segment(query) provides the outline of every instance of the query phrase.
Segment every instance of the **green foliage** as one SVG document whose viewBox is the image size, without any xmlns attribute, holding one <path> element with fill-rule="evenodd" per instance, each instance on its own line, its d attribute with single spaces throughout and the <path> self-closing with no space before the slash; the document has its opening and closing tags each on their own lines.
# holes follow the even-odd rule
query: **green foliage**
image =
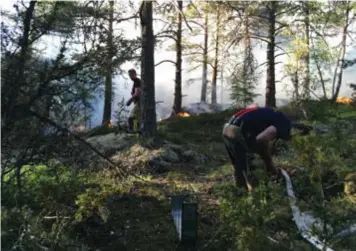
<svg viewBox="0 0 356 251">
<path fill-rule="evenodd" d="M 43 205 L 49 205 L 55 201 L 66 203 L 71 200 L 71 195 L 73 195 L 81 188 L 79 188 L 83 183 L 83 175 L 81 175 L 68 168 L 63 167 L 59 165 L 51 165 L 50 167 L 43 165 L 32 166 L 28 165 L 21 168 L 20 176 L 22 181 L 21 184 L 22 194 L 16 191 L 18 185 L 15 178 L 16 172 L 15 168 L 4 177 L 3 195 L 8 195 L 3 197 L 3 204 L 9 206 L 17 206 L 16 200 L 21 197 L 21 203 L 34 206 L 35 207 L 40 207 Z"/>
<path fill-rule="evenodd" d="M 257 82 L 258 76 L 255 71 L 255 65 L 254 58 L 250 59 L 244 59 L 243 66 L 236 69 L 231 79 L 231 92 L 230 96 L 232 100 L 233 100 L 235 104 L 240 106 L 245 107 L 252 103 L 259 94 L 255 94 L 255 89 L 257 85 L 258 81 Z M 250 60 L 254 61 L 247 66 L 245 67 L 246 61 L 252 61 Z"/>
<path fill-rule="evenodd" d="M 344 195 L 344 186 L 342 182 L 347 174 L 354 171 L 354 164 L 356 160 L 354 152 L 356 135 L 354 133 L 354 126 L 348 122 L 341 123 L 338 121 L 332 128 L 332 132 L 326 135 L 322 135 L 312 134 L 306 137 L 296 137 L 293 141 L 293 148 L 298 158 L 298 164 L 306 168 L 306 172 L 302 175 L 296 178 L 295 186 L 299 195 L 299 199 L 305 202 L 304 206 L 304 210 L 313 210 L 314 216 L 318 217 L 323 221 L 322 225 L 315 229 L 318 235 L 330 242 L 334 239 L 333 234 L 338 231 L 331 232 L 324 224 L 329 224 L 334 229 L 340 230 L 353 223 L 352 216 L 355 212 L 356 208 L 348 201 Z M 342 211 L 338 205 L 343 204 Z"/>
<path fill-rule="evenodd" d="M 320 101 L 314 102 L 316 101 L 310 101 L 304 102 L 304 105 L 310 120 L 314 120 L 324 122 L 328 121 L 333 117 L 337 116 L 337 111 L 336 106 L 332 104 L 327 100 L 318 102 Z"/>
<path fill-rule="evenodd" d="M 200 203 L 200 215 L 208 219 L 211 226 L 198 228 L 203 241 L 212 239 L 214 243 L 208 245 L 212 251 L 223 247 L 213 234 L 219 222 L 215 221 L 221 212 L 223 233 L 219 237 L 239 250 L 307 250 L 311 247 L 298 239 L 285 194 L 281 186 L 266 182 L 267 178 L 261 173 L 256 173 L 262 182 L 251 196 L 244 196 L 232 186 L 223 182 L 230 173 L 228 159 L 221 138 L 222 124 L 233 114 L 232 110 L 216 114 L 204 114 L 187 118 L 173 118 L 160 123 L 160 135 L 164 138 L 183 144 L 202 152 L 215 161 L 198 166 L 194 163 L 184 170 L 181 163 L 174 163 L 174 170 L 180 175 L 159 175 L 148 182 L 133 182 L 116 178 L 116 171 L 79 171 L 57 164 L 39 165 L 38 159 L 51 153 L 56 158 L 63 159 L 61 152 L 52 149 L 53 145 L 68 149 L 65 145 L 47 142 L 57 137 L 37 136 L 44 124 L 28 116 L 28 107 L 47 117 L 51 117 L 61 125 L 81 119 L 83 108 L 87 109 L 106 69 L 108 56 L 112 59 L 113 68 L 117 73 L 124 62 L 135 59 L 141 44 L 139 39 L 126 39 L 118 25 L 110 56 L 106 44 L 108 32 L 107 25 L 109 9 L 106 2 L 52 2 L 36 2 L 34 14 L 28 23 L 30 29 L 27 55 L 22 55 L 19 42 L 23 42 L 26 8 L 18 5 L 15 14 L 5 15 L 11 22 L 2 24 L 2 99 L 5 104 L 5 115 L 16 114 L 16 119 L 8 121 L 8 116 L 3 116 L 4 120 L 2 147 L 5 157 L 30 152 L 25 160 L 34 158 L 34 163 L 18 169 L 11 166 L 3 166 L 3 171 L 12 170 L 2 176 L 2 245 L 4 250 L 65 250 L 80 249 L 84 242 L 92 249 L 123 250 L 169 250 L 175 248 L 177 236 L 169 213 L 169 204 L 165 197 L 171 192 L 188 192 L 196 189 L 186 188 L 196 184 L 199 189 L 206 189 L 206 183 L 219 183 L 216 189 L 220 204 L 211 205 L 216 198 L 205 192 Z M 305 101 L 305 108 L 311 120 L 332 124 L 332 133 L 322 136 L 314 134 L 304 138 L 296 137 L 292 143 L 295 157 L 289 160 L 293 165 L 306 167 L 307 171 L 294 179 L 301 206 L 306 210 L 312 209 L 315 214 L 338 230 L 352 222 L 355 211 L 353 188 L 342 185 L 343 180 L 355 176 L 356 151 L 355 124 L 340 121 L 340 117 L 355 117 L 355 110 L 349 106 L 332 104 L 328 102 Z M 225 53 L 226 46 L 241 41 L 247 32 L 241 30 L 243 22 L 241 15 L 250 17 L 250 35 L 261 38 L 268 24 L 265 20 L 268 13 L 267 4 L 252 2 L 209 3 L 197 3 L 197 9 L 190 2 L 183 13 L 194 30 L 189 35 L 196 37 L 202 34 L 203 15 L 209 14 L 209 36 L 214 38 L 216 9 L 221 7 L 221 45 L 219 58 L 240 59 L 236 54 Z M 278 3 L 278 22 L 276 35 L 281 34 L 290 38 L 294 32 L 282 33 L 283 27 L 292 25 L 281 18 L 297 6 L 300 13 L 305 5 L 311 12 L 310 19 L 313 25 L 311 59 L 319 63 L 326 83 L 331 82 L 325 72 L 338 57 L 338 48 L 333 48 L 325 42 L 324 34 L 331 31 L 331 38 L 335 30 L 345 24 L 345 7 L 349 4 L 355 9 L 355 3 Z M 255 97 L 254 84 L 258 82 L 254 71 L 257 67 L 251 54 L 244 59 L 245 65 L 233 73 L 234 99 L 240 104 L 247 105 Z M 45 35 L 58 35 L 63 42 L 56 57 L 46 60 L 37 45 Z M 202 66 L 202 45 L 187 39 L 183 30 L 183 49 L 193 66 Z M 307 55 L 305 37 L 294 34 L 293 63 L 288 66 L 292 68 Z M 171 35 L 177 20 L 175 3 L 165 3 L 162 10 L 168 23 L 167 34 Z M 115 23 L 122 23 L 128 10 L 117 2 L 115 13 Z M 97 127 L 90 132 L 91 136 L 117 132 L 118 128 Z M 319 229 L 319 235 L 331 242 L 333 237 L 329 230 Z M 337 241 L 341 250 L 355 245 L 352 240 L 347 242 Z M 73 43 L 80 47 L 81 52 L 68 50 Z M 214 57 L 208 56 L 208 64 L 212 63 Z M 288 109 L 292 114 L 296 108 L 292 106 Z M 207 177 L 196 172 L 209 173 Z M 25 67 L 13 67 L 22 63 Z M 277 240 L 277 244 L 268 237 Z M 13 96 L 12 90 L 18 91 Z"/>
<path fill-rule="evenodd" d="M 103 126 L 99 126 L 90 130 L 87 134 L 88 137 L 92 137 L 96 136 L 103 135 L 111 133 L 117 133 L 120 129 L 120 127 L 115 126 L 111 127 Z"/>
<path fill-rule="evenodd" d="M 226 228 L 225 230 L 230 233 L 237 250 L 288 250 L 293 244 L 293 238 L 296 234 L 294 229 L 288 227 L 291 223 L 290 215 L 287 198 L 284 195 L 283 191 L 278 185 L 267 182 L 267 178 L 260 171 L 259 176 L 261 183 L 252 194 L 248 196 L 243 196 L 239 195 L 235 187 L 231 185 L 222 186 L 218 191 L 221 204 L 222 215 Z M 277 245 L 271 238 L 278 241 Z"/>
<path fill-rule="evenodd" d="M 166 139 L 189 146 L 198 151 L 209 153 L 208 158 L 215 161 L 201 166 L 181 166 L 179 162 L 173 173 L 160 174 L 158 178 L 152 177 L 144 182 L 132 180 L 117 180 L 115 172 L 107 170 L 80 172 L 57 165 L 24 166 L 22 170 L 23 184 L 22 195 L 18 191 L 14 171 L 5 175 L 2 192 L 2 234 L 3 248 L 10 249 L 16 244 L 18 250 L 38 250 L 38 244 L 57 250 L 68 250 L 73 247 L 79 248 L 82 242 L 92 248 L 106 248 L 113 250 L 133 249 L 138 247 L 150 250 L 169 250 L 176 245 L 177 235 L 169 213 L 170 207 L 166 197 L 174 192 L 202 192 L 203 196 L 198 195 L 199 201 L 199 247 L 207 245 L 207 249 L 214 250 L 220 247 L 241 250 L 314 250 L 298 235 L 290 210 L 284 188 L 284 182 L 277 184 L 269 182 L 261 165 L 255 172 L 260 182 L 254 193 L 249 195 L 230 184 L 231 166 L 221 140 L 222 125 L 236 110 L 229 110 L 216 114 L 204 114 L 187 118 L 177 117 L 162 121 L 159 125 L 160 135 Z M 328 120 L 332 133 L 322 136 L 314 134 L 304 137 L 295 137 L 291 144 L 294 157 L 288 160 L 291 165 L 305 167 L 306 171 L 293 176 L 294 187 L 298 197 L 299 205 L 302 210 L 311 210 L 319 217 L 333 227 L 335 233 L 354 222 L 355 206 L 351 188 L 346 189 L 348 194 L 344 196 L 343 178 L 355 172 L 356 155 L 354 150 L 356 146 L 355 127 L 354 123 Z M 315 232 L 326 239 L 337 250 L 347 249 L 355 244 L 353 239 L 335 239 L 330 231 L 315 226 Z M 319 105 L 316 101 L 307 103 L 308 111 Z M 341 114 L 351 108 L 347 106 L 339 106 Z M 126 235 L 125 246 L 120 236 Z M 209 184 L 215 184 L 213 188 L 206 191 Z M 20 207 L 19 202 L 27 205 Z"/>
<path fill-rule="evenodd" d="M 21 170 L 22 187 L 20 192 L 14 178 L 15 170 L 7 174 L 2 185 L 2 242 L 3 248 L 7 249 L 18 246 L 14 250 L 33 250 L 42 244 L 60 248 L 56 244 L 66 245 L 70 243 L 70 228 L 74 210 L 74 202 L 77 195 L 81 190 L 85 183 L 84 176 L 71 169 L 59 165 L 51 164 L 52 165 L 24 166 Z M 46 215 L 54 218 L 46 219 Z"/>
<path fill-rule="evenodd" d="M 346 118 L 356 118 L 356 112 L 353 106 L 339 103 L 333 103 L 328 100 L 303 100 L 302 103 L 305 111 L 307 115 L 310 122 L 316 121 L 326 123 L 333 122 L 336 120 Z M 303 116 L 301 109 L 297 106 L 297 102 L 292 102 L 286 106 L 279 108 L 279 110 L 296 119 L 301 120 L 305 119 Z"/>
<path fill-rule="evenodd" d="M 99 188 L 95 189 L 96 188 L 90 188 L 86 189 L 85 193 L 79 195 L 77 200 L 76 201 L 76 205 L 78 206 L 78 210 L 76 212 L 75 219 L 80 222 L 86 219 L 91 216 L 95 213 L 99 212 L 99 208 L 102 208 L 104 204 L 106 198 L 105 194 L 107 193 L 102 193 Z"/>
<path fill-rule="evenodd" d="M 337 239 L 334 234 L 355 223 L 353 216 L 355 212 L 354 195 L 350 195 L 353 188 L 347 187 L 344 194 L 345 185 L 342 181 L 349 179 L 355 171 L 354 164 L 356 160 L 354 151 L 356 144 L 355 124 L 350 120 L 336 119 L 352 108 L 345 105 L 337 105 L 327 102 L 307 101 L 306 106 L 308 114 L 312 114 L 315 120 L 327 122 L 331 132 L 323 135 L 313 133 L 305 137 L 298 136 L 294 137 L 291 145 L 292 157 L 285 157 L 287 162 L 294 167 L 304 167 L 305 171 L 298 172 L 293 177 L 293 184 L 301 210 L 313 212 L 314 217 L 321 219 L 321 224 L 312 226 L 314 233 L 336 249 L 347 249 L 354 244 L 354 238 Z M 314 250 L 310 245 L 300 238 L 296 230 L 295 224 L 291 219 L 291 215 L 284 189 L 284 181 L 279 185 L 267 183 L 262 170 L 257 170 L 256 176 L 263 181 L 252 195 L 244 196 L 242 192 L 231 185 L 220 185 L 215 189 L 220 202 L 221 210 L 226 227 L 223 231 L 235 244 L 236 250 Z M 290 108 L 288 114 L 295 114 L 294 108 Z M 332 226 L 333 230 L 326 228 L 326 224 Z M 348 181 L 347 185 L 354 184 Z M 322 118 L 328 114 L 327 118 Z"/>
<path fill-rule="evenodd" d="M 223 123 L 229 119 L 235 111 L 233 110 L 229 110 L 215 114 L 201 114 L 198 116 L 194 116 L 186 118 L 184 117 L 174 117 L 167 120 L 160 122 L 159 127 L 160 133 L 163 137 L 178 143 L 192 143 L 213 142 L 220 141 Z"/>
<path fill-rule="evenodd" d="M 48 1 L 50 2 L 38 2 L 35 11 L 36 17 L 33 24 L 38 30 L 38 32 L 47 32 L 48 26 L 52 27 L 50 33 L 54 34 L 54 33 L 63 35 L 68 34 L 72 34 L 75 30 L 76 26 L 76 22 L 75 18 L 81 10 L 81 6 L 76 2 L 74 2 Z M 33 34 L 34 37 L 39 34 Z"/>
</svg>

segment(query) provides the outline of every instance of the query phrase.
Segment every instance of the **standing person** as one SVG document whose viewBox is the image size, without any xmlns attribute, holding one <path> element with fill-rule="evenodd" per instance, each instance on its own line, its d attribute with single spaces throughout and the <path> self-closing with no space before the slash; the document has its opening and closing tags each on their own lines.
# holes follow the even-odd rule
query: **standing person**
<svg viewBox="0 0 356 251">
<path fill-rule="evenodd" d="M 141 85 L 141 81 L 137 76 L 136 70 L 131 68 L 128 72 L 130 78 L 133 82 L 133 84 L 131 94 L 131 98 L 127 101 L 126 106 L 130 106 L 133 101 L 134 105 L 134 106 L 129 115 L 128 122 L 129 131 L 133 131 L 134 129 L 134 123 L 135 119 L 137 120 L 137 124 L 139 129 L 140 111 L 140 103 Z"/>
<path fill-rule="evenodd" d="M 249 191 L 252 191 L 253 187 L 247 176 L 248 171 L 250 167 L 250 163 L 249 154 L 254 153 L 258 153 L 264 162 L 268 174 L 272 176 L 279 176 L 279 169 L 277 169 L 273 163 L 269 147 L 269 143 L 273 140 L 278 138 L 286 140 L 290 140 L 291 126 L 292 128 L 291 122 L 285 115 L 280 112 L 268 108 L 250 107 L 242 110 L 234 114 L 227 124 L 225 124 L 223 130 L 223 137 L 226 148 L 234 168 L 234 179 L 237 186 L 243 187 L 247 187 Z"/>
</svg>

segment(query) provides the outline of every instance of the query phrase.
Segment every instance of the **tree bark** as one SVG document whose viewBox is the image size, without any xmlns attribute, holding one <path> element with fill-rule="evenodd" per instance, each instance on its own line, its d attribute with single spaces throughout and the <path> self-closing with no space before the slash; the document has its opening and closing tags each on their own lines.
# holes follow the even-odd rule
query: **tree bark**
<svg viewBox="0 0 356 251">
<path fill-rule="evenodd" d="M 305 64 L 306 70 L 304 84 L 304 95 L 306 99 L 310 99 L 310 12 L 308 2 L 306 2 L 304 3 L 305 21 L 305 33 L 306 37 L 307 53 L 305 56 Z"/>
<path fill-rule="evenodd" d="M 178 114 L 182 109 L 182 41 L 181 43 L 182 37 L 182 22 L 183 2 L 181 1 L 177 1 L 178 3 L 178 23 L 176 39 L 176 60 L 175 87 L 174 101 L 173 108 L 173 114 Z"/>
<path fill-rule="evenodd" d="M 207 85 L 207 76 L 208 58 L 208 15 L 209 14 L 205 13 L 204 32 L 204 38 L 203 57 L 203 67 L 202 80 L 201 97 L 201 101 L 202 103 L 206 103 Z"/>
<path fill-rule="evenodd" d="M 26 59 L 28 54 L 29 44 L 29 38 L 30 32 L 31 22 L 35 8 L 36 1 L 31 1 L 29 6 L 26 12 L 24 22 L 24 31 L 23 36 L 20 42 L 21 49 L 19 61 L 18 70 L 18 78 L 20 82 L 25 82 L 24 77 L 24 71 Z"/>
<path fill-rule="evenodd" d="M 26 81 L 24 76 L 25 72 L 25 65 L 28 58 L 29 50 L 30 47 L 29 40 L 31 28 L 31 23 L 35 9 L 36 1 L 31 1 L 28 8 L 27 8 L 23 22 L 23 33 L 22 37 L 19 42 L 21 49 L 16 61 L 17 67 L 17 76 L 13 79 L 14 81 L 11 90 L 2 90 L 2 93 L 5 92 L 7 97 L 3 97 L 3 108 L 1 113 L 3 114 L 2 118 L 5 119 L 7 115 L 11 115 L 13 113 L 13 109 L 16 104 L 18 96 L 19 96 L 21 87 L 25 85 Z M 3 115 L 6 114 L 6 116 Z"/>
<path fill-rule="evenodd" d="M 104 107 L 102 123 L 102 125 L 107 126 L 109 125 L 111 121 L 112 105 L 112 68 L 113 46 L 113 25 L 114 19 L 113 15 L 114 9 L 114 1 L 109 1 L 110 8 L 109 11 L 109 25 L 107 41 L 107 64 L 105 78 L 105 88 Z"/>
<path fill-rule="evenodd" d="M 326 99 L 327 99 L 326 86 L 322 73 L 320 66 L 320 65 L 317 59 L 315 61 L 315 65 L 316 65 L 319 77 L 321 82 L 323 93 L 323 98 Z"/>
<path fill-rule="evenodd" d="M 153 22 L 153 18 L 152 1 L 142 1 L 140 9 L 141 30 L 142 34 L 141 68 L 142 83 L 141 92 L 141 121 L 140 125 L 142 134 L 142 136 L 148 138 L 152 138 L 156 137 L 157 133 L 156 109 L 155 94 L 155 80 L 154 57 L 154 45 Z"/>
<path fill-rule="evenodd" d="M 321 67 L 318 56 L 315 56 L 313 57 L 315 65 L 316 66 L 319 78 L 323 92 L 323 99 L 327 99 L 326 84 L 324 79 L 323 76 L 322 72 Z M 315 46 L 314 41 L 312 36 L 310 40 L 310 41 L 313 47 Z"/>
<path fill-rule="evenodd" d="M 295 69 L 295 71 L 292 77 L 292 82 L 294 86 L 294 98 L 297 102 L 300 101 L 299 88 L 299 81 L 298 66 L 296 71 Z"/>
<path fill-rule="evenodd" d="M 346 43 L 348 30 L 349 22 L 349 14 L 351 9 L 349 0 L 346 4 L 347 4 L 345 14 L 346 19 L 345 21 L 345 25 L 343 29 L 342 40 L 341 45 L 342 49 L 341 56 L 338 61 L 339 62 L 343 62 L 345 57 L 346 51 Z M 335 92 L 333 87 L 333 91 L 332 102 L 336 102 L 337 98 L 339 94 L 342 83 L 343 75 L 343 68 L 338 62 L 339 71 L 337 77 L 338 75 L 338 79 L 337 83 Z M 333 86 L 334 88 L 334 83 Z"/>
<path fill-rule="evenodd" d="M 249 65 L 251 48 L 251 44 L 249 30 L 249 19 L 248 14 L 245 14 L 244 22 L 245 34 L 244 43 L 245 41 L 244 48 L 244 54 L 243 71 L 242 75 L 243 87 L 243 105 L 246 107 L 248 103 L 248 92 L 247 87 L 248 83 L 248 69 Z"/>
<path fill-rule="evenodd" d="M 269 25 L 268 32 L 267 55 L 267 81 L 266 85 L 265 104 L 266 107 L 275 108 L 276 106 L 276 100 L 275 93 L 276 95 L 275 84 L 275 29 L 276 31 L 275 24 L 276 18 L 277 2 L 273 1 L 268 3 L 269 7 Z"/>
<path fill-rule="evenodd" d="M 216 104 L 217 102 L 217 91 L 216 93 L 217 85 L 217 81 L 218 67 L 219 59 L 218 61 L 219 53 L 219 44 L 220 34 L 219 30 L 220 26 L 220 9 L 218 8 L 216 15 L 216 29 L 215 48 L 215 56 L 213 69 L 212 82 L 211 98 L 211 102 L 212 104 Z"/>
</svg>

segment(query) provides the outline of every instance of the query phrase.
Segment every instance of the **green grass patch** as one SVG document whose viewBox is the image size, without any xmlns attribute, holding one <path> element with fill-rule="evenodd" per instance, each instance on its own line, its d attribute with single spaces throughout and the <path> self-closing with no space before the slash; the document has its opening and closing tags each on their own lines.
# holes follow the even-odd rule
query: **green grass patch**
<svg viewBox="0 0 356 251">
<path fill-rule="evenodd" d="M 257 157 L 254 164 L 258 166 L 256 173 L 261 182 L 256 192 L 248 196 L 232 185 L 232 168 L 221 137 L 223 123 L 236 111 L 230 110 L 215 114 L 204 114 L 186 118 L 176 117 L 160 122 L 158 126 L 160 138 L 179 144 L 206 156 L 206 161 L 199 164 L 183 163 L 175 163 L 168 172 L 157 174 L 146 174 L 142 177 L 144 181 L 131 177 L 123 180 L 119 178 L 117 171 L 110 169 L 77 171 L 71 168 L 58 165 L 24 166 L 21 171 L 23 193 L 19 193 L 15 170 L 5 175 L 2 190 L 2 243 L 4 249 L 10 249 L 16 244 L 26 250 L 38 250 L 38 244 L 57 250 L 66 250 L 84 247 L 94 250 L 179 250 L 178 238 L 174 224 L 170 214 L 171 209 L 169 195 L 178 194 L 196 194 L 193 199 L 198 202 L 199 219 L 198 226 L 198 250 L 312 250 L 311 246 L 300 237 L 292 220 L 283 182 L 279 184 L 270 183 L 265 176 L 261 160 Z M 320 217 L 327 215 L 330 223 L 337 229 L 341 229 L 349 220 L 349 216 L 355 213 L 355 204 L 344 195 L 342 182 L 345 176 L 356 171 L 356 128 L 351 119 L 356 117 L 356 111 L 350 106 L 326 103 L 310 102 L 305 106 L 310 119 L 306 124 L 325 123 L 331 128 L 330 134 L 320 135 L 314 134 L 304 137 L 295 137 L 286 147 L 292 155 L 282 155 L 275 159 L 277 164 L 290 170 L 296 167 L 303 167 L 307 170 L 292 177 L 301 209 L 312 210 Z M 355 244 L 354 239 L 336 240 L 322 232 L 317 234 L 329 240 L 337 250 L 349 249 Z M 99 128 L 92 130 L 93 136 L 116 132 L 117 128 Z M 295 107 L 283 108 L 289 114 L 296 114 Z M 321 187 L 325 194 L 325 203 L 321 199 Z M 133 136 L 133 140 L 151 146 L 150 142 L 141 142 Z M 31 229 L 31 233 L 24 232 L 25 226 Z M 268 237 L 278 240 L 279 244 L 274 243 Z M 44 220 L 48 215 L 55 218 Z M 338 189 L 336 194 L 332 192 L 333 188 Z"/>
<path fill-rule="evenodd" d="M 221 135 L 222 129 L 224 122 L 230 118 L 234 112 L 233 110 L 226 111 L 214 114 L 201 114 L 197 116 L 185 117 L 173 117 L 169 119 L 163 121 L 159 123 L 159 127 L 160 135 L 174 142 L 183 144 L 190 143 L 203 144 L 209 142 L 214 142 L 221 141 Z"/>
</svg>

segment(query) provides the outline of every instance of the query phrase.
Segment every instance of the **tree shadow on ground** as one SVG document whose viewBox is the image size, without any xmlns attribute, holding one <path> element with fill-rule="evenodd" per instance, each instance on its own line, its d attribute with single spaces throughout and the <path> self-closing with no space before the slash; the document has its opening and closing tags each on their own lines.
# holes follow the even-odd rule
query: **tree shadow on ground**
<svg viewBox="0 0 356 251">
<path fill-rule="evenodd" d="M 170 205 L 168 201 L 158 199 L 152 196 L 140 196 L 131 194 L 120 196 L 110 196 L 105 205 L 105 209 L 99 210 L 84 222 L 77 226 L 77 231 L 82 233 L 81 237 L 84 243 L 94 250 L 98 249 L 103 250 L 174 250 L 178 244 L 178 238 L 173 221 L 170 215 Z"/>
<path fill-rule="evenodd" d="M 154 251 L 159 250 L 177 250 L 186 251 L 191 250 L 179 243 L 178 234 L 171 215 L 171 207 L 169 195 L 180 194 L 180 192 L 171 192 L 172 188 L 165 184 L 151 181 L 149 185 L 137 182 L 128 193 L 120 196 L 112 196 L 107 199 L 104 212 L 97 212 L 85 221 L 79 224 L 76 228 L 76 232 L 80 232 L 82 241 L 93 250 L 150 250 Z M 216 229 L 222 227 L 218 220 L 217 208 L 210 204 L 201 197 L 198 201 L 198 236 L 197 247 L 203 247 L 210 243 L 204 250 L 215 250 L 222 245 L 227 246 L 227 242 L 216 233 Z M 214 237 L 214 243 L 208 242 Z"/>
</svg>

